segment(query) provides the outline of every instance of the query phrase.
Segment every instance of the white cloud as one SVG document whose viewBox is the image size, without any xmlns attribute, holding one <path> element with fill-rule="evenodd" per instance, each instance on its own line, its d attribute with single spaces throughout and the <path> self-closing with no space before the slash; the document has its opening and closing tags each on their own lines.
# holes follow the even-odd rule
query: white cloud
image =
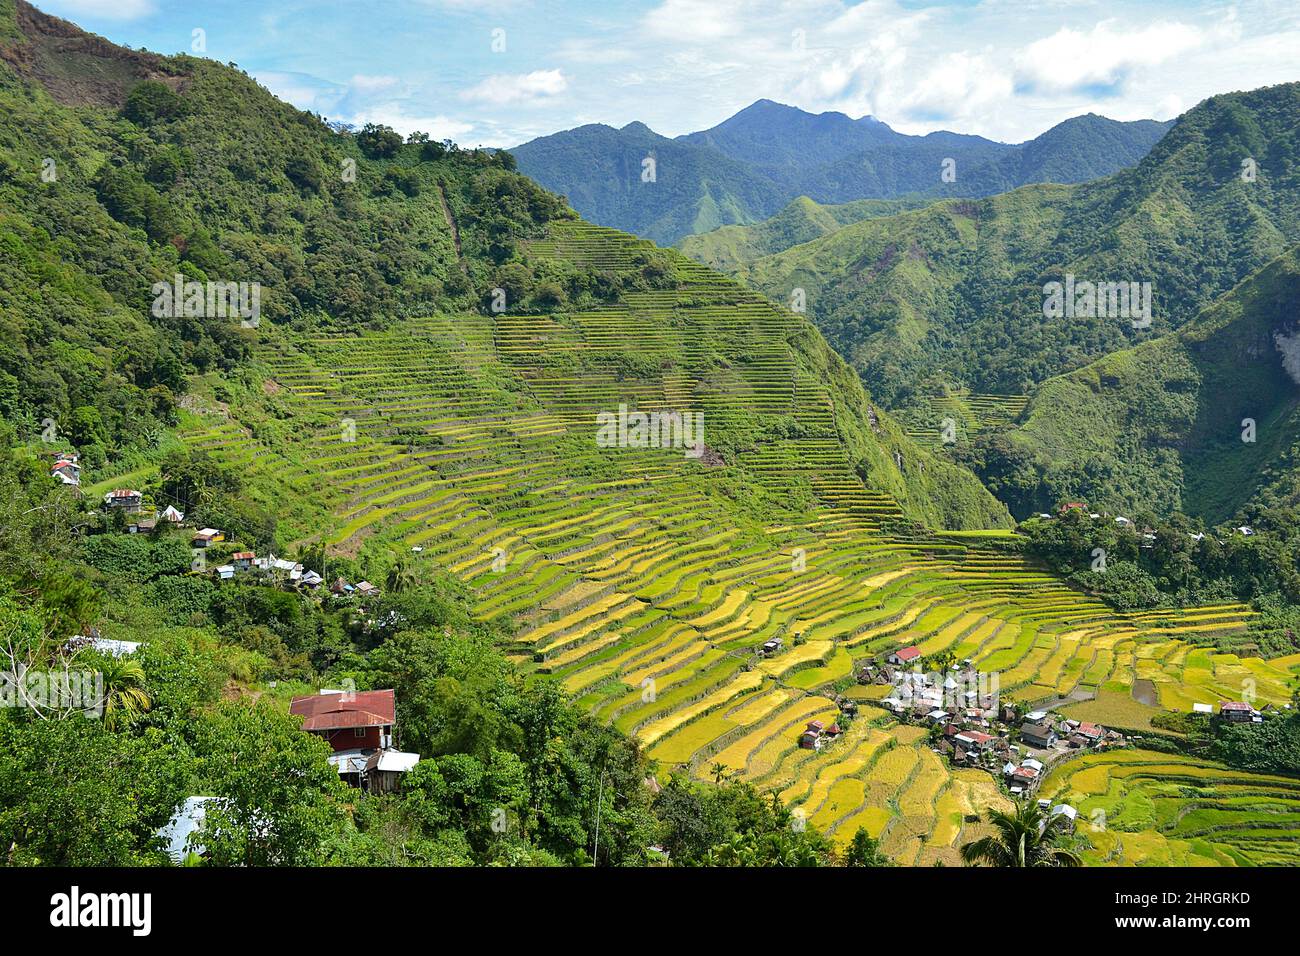
<svg viewBox="0 0 1300 956">
<path fill-rule="evenodd" d="M 488 103 L 494 105 L 506 105 L 532 102 L 562 93 L 567 87 L 567 81 L 560 69 L 532 71 L 526 74 L 497 74 L 488 77 L 473 87 L 460 93 L 463 99 Z"/>
<path fill-rule="evenodd" d="M 376 75 L 354 74 L 349 81 L 349 90 L 352 94 L 360 96 L 371 96 L 382 93 L 391 93 L 403 87 L 402 81 L 398 77 L 387 75 Z"/>
<path fill-rule="evenodd" d="M 764 15 L 750 5 L 748 10 L 742 0 L 665 0 L 661 5 L 649 11 L 641 21 L 642 29 L 650 37 L 681 42 L 707 42 L 741 34 L 748 23 L 765 19 Z"/>
<path fill-rule="evenodd" d="M 363 109 L 347 117 L 346 121 L 358 126 L 373 123 L 389 126 L 403 135 L 419 130 L 427 133 L 435 140 L 451 139 L 460 142 L 466 142 L 466 136 L 474 131 L 474 125 L 442 114 L 427 116 L 408 115 L 396 104 L 385 104 Z"/>
<path fill-rule="evenodd" d="M 986 56 L 963 53 L 949 54 L 939 59 L 934 66 L 920 77 L 898 105 L 913 118 L 946 121 L 973 117 L 1007 100 L 1013 94 L 1013 84 L 1010 75 L 996 67 Z"/>
<path fill-rule="evenodd" d="M 1208 43 L 1211 35 L 1206 31 L 1183 23 L 1156 22 L 1139 29 L 1128 29 L 1113 19 L 1099 23 L 1088 32 L 1064 27 L 1052 35 L 1029 44 L 1016 59 L 1017 83 L 1021 88 L 1036 92 L 1064 92 L 1093 88 L 1107 88 L 1123 84 L 1133 70 L 1156 66 Z"/>
</svg>

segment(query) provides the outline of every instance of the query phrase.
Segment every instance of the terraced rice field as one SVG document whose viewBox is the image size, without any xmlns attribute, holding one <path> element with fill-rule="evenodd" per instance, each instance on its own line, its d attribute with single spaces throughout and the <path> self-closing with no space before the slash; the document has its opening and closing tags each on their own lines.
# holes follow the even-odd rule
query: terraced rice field
<svg viewBox="0 0 1300 956">
<path fill-rule="evenodd" d="M 679 289 L 629 293 L 615 305 L 552 315 L 436 316 L 367 334 L 298 336 L 268 329 L 264 357 L 269 393 L 294 427 L 211 418 L 193 421 L 186 440 L 223 460 L 281 476 L 318 515 L 303 522 L 304 538 L 322 537 L 336 553 L 379 547 L 408 551 L 461 579 L 474 595 L 478 616 L 511 620 L 515 635 L 506 651 L 523 667 L 557 681 L 592 712 L 639 737 L 662 768 L 708 777 L 714 764 L 783 795 L 820 828 L 845 841 L 862 825 L 881 837 L 888 852 L 907 863 L 956 862 L 956 847 L 981 832 L 976 813 L 1002 799 L 988 774 L 945 768 L 914 728 L 900 727 L 868 705 L 841 740 L 818 752 L 796 748 L 797 736 L 809 719 L 835 720 L 834 692 L 852 687 L 856 662 L 906 644 L 953 653 L 1001 676 L 1002 694 L 1031 701 L 1131 690 L 1135 680 L 1153 680 L 1170 706 L 1225 693 L 1247 675 L 1256 681 L 1260 701 L 1285 699 L 1296 668 L 1199 652 L 1177 638 L 1179 626 L 1239 629 L 1248 612 L 1237 605 L 1150 619 L 1118 616 L 983 536 L 907 533 L 896 501 L 862 486 L 842 448 L 825 387 L 794 362 L 792 317 L 729 281 L 681 259 Z M 719 455 L 693 459 L 678 449 L 597 448 L 594 417 L 623 403 L 640 411 L 703 412 L 706 446 L 724 437 Z M 628 268 L 641 243 L 610 229 L 563 223 L 531 253 Z M 786 650 L 760 661 L 753 649 L 779 635 Z"/>
<path fill-rule="evenodd" d="M 965 390 L 956 390 L 947 395 L 932 396 L 906 415 L 906 430 L 910 436 L 927 447 L 945 442 L 944 423 L 949 420 L 952 425 L 947 437 L 957 440 L 986 429 L 1003 427 L 1017 420 L 1028 404 L 1028 396 L 970 392 Z"/>
<path fill-rule="evenodd" d="M 1206 761 L 1146 751 L 1134 750 L 1089 755 L 1060 766 L 1049 775 L 1042 788 L 1043 795 L 1069 802 L 1079 810 L 1079 832 L 1085 835 L 1093 848 L 1084 854 L 1088 862 L 1126 865 L 1300 865 L 1300 780 L 1231 770 Z"/>
</svg>

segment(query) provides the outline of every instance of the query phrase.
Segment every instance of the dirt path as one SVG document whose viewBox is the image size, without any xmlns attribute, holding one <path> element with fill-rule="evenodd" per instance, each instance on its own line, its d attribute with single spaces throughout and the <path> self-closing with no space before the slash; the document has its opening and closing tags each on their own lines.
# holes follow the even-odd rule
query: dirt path
<svg viewBox="0 0 1300 956">
<path fill-rule="evenodd" d="M 444 183 L 439 179 L 438 186 L 438 192 L 440 203 L 445 220 L 451 233 L 458 262 L 462 270 L 467 272 L 467 267 L 463 260 L 461 238 L 447 198 Z"/>
</svg>

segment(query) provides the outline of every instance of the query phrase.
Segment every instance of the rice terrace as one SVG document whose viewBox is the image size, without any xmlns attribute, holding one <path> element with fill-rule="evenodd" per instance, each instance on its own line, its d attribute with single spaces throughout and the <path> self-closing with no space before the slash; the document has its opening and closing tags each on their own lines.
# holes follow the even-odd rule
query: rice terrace
<svg viewBox="0 0 1300 956">
<path fill-rule="evenodd" d="M 826 388 L 799 375 L 791 340 L 802 331 L 797 318 L 677 256 L 673 289 L 631 294 L 606 308 L 549 315 L 434 316 L 382 334 L 270 339 L 263 373 L 274 386 L 262 409 L 237 401 L 230 418 L 192 418 L 182 435 L 189 446 L 268 478 L 275 496 L 310 493 L 274 484 L 276 474 L 305 471 L 322 479 L 314 494 L 335 497 L 329 515 L 304 514 L 302 528 L 322 527 L 332 549 L 407 548 L 467 583 L 479 617 L 509 616 L 516 631 L 508 652 L 524 669 L 553 677 L 585 708 L 640 740 L 665 774 L 679 768 L 706 780 L 717 769 L 778 793 L 820 829 L 845 842 L 863 825 L 899 863 L 959 865 L 958 846 L 985 831 L 980 808 L 1010 803 L 987 770 L 954 767 L 935 754 L 924 728 L 900 722 L 877 704 L 891 686 L 856 683 L 862 663 L 909 645 L 999 674 L 1003 697 L 1027 706 L 1068 699 L 1094 722 L 1142 731 L 1152 714 L 1235 698 L 1251 680 L 1262 706 L 1288 702 L 1300 655 L 1264 661 L 1191 645 L 1187 637 L 1240 630 L 1252 611 L 1236 603 L 1149 614 L 1118 614 L 999 545 L 1004 535 L 930 532 L 910 521 L 894 497 L 864 490 L 840 448 Z M 590 449 L 598 414 L 630 397 L 643 409 L 702 408 L 710 431 L 726 438 L 732 422 L 784 420 L 799 437 L 732 445 L 727 455 L 696 463 L 661 450 Z M 642 243 L 609 230 L 574 223 L 558 225 L 529 251 L 631 271 Z M 842 699 L 858 705 L 851 728 L 828 747 L 801 750 L 795 743 L 809 721 L 837 722 Z M 630 351 L 650 367 L 638 377 L 615 379 L 602 365 Z M 1286 802 L 1260 810 L 1295 830 L 1298 807 Z M 1155 707 L 1135 702 L 1132 685 L 1143 679 L 1159 688 Z M 325 420 L 325 425 L 277 434 L 268 422 Z M 773 637 L 791 645 L 770 658 L 754 652 Z M 722 392 L 714 365 L 720 358 L 733 378 Z M 520 404 L 501 409 L 500 381 Z M 1212 858 L 1221 863 L 1251 862 L 1245 852 Z M 738 519 L 734 500 L 761 502 Z"/>
<path fill-rule="evenodd" d="M 898 899 L 958 892 L 1049 902 L 1067 933 L 1148 928 L 1240 931 L 1286 918 L 1271 869 L 1300 866 L 1300 152 L 1300 13 L 1262 0 L 1013 5 L 942 0 L 393 0 L 379 5 L 272 0 L 0 0 L 0 876 L 13 912 L 46 928 L 193 937 L 194 898 L 237 912 L 215 935 L 365 931 L 451 904 L 453 919 L 497 929 L 503 899 L 581 916 L 617 911 L 639 878 L 698 899 L 741 867 L 807 909 L 790 870 L 815 868 Z"/>
</svg>

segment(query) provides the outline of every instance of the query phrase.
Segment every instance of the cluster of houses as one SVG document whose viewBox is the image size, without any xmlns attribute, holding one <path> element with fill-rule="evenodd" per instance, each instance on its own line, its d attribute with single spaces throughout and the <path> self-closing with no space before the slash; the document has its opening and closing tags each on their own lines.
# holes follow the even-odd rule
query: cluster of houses
<svg viewBox="0 0 1300 956">
<path fill-rule="evenodd" d="M 838 723 L 833 722 L 828 726 L 821 720 L 812 720 L 807 723 L 805 729 L 799 737 L 799 746 L 804 749 L 819 750 L 828 743 L 838 738 L 844 732 Z"/>
<path fill-rule="evenodd" d="M 799 747 L 804 749 L 819 750 L 841 737 L 845 728 L 841 726 L 841 721 L 846 725 L 857 715 L 858 705 L 854 700 L 844 697 L 839 697 L 836 702 L 840 710 L 840 719 L 827 725 L 824 721 L 817 719 L 808 722 L 799 737 Z"/>
<path fill-rule="evenodd" d="M 144 512 L 143 493 L 137 490 L 128 488 L 118 488 L 103 494 L 102 507 L 105 513 L 121 512 L 125 517 L 125 530 L 129 533 L 139 533 L 146 534 L 152 532 L 158 527 L 160 522 L 165 525 L 178 526 L 182 525 L 185 518 L 184 514 L 173 506 L 169 505 L 160 512 L 156 511 L 149 513 Z"/>
<path fill-rule="evenodd" d="M 239 576 L 253 575 L 261 580 L 304 590 L 313 590 L 325 584 L 322 574 L 306 568 L 301 563 L 274 556 L 259 557 L 253 550 L 241 550 L 230 555 L 227 562 L 216 566 L 211 572 L 218 580 L 232 580 Z M 149 533 L 157 527 L 159 521 L 178 527 L 184 525 L 185 515 L 170 505 L 158 513 L 146 516 L 142 511 L 143 494 L 139 491 L 125 488 L 112 490 L 103 496 L 105 512 L 120 511 L 129 516 L 124 529 L 129 533 Z M 380 596 L 380 589 L 366 580 L 354 584 L 339 576 L 329 588 L 329 592 L 340 598 L 355 596 L 372 598 Z M 191 549 L 204 550 L 227 541 L 227 534 L 221 529 L 205 527 L 195 531 L 191 537 Z"/>
<path fill-rule="evenodd" d="M 909 646 L 892 651 L 883 662 L 867 662 L 856 675 L 859 684 L 890 685 L 895 689 L 878 704 L 899 717 L 924 718 L 936 723 L 946 720 L 951 712 L 976 712 L 982 717 L 995 716 L 996 688 L 991 688 L 976 670 L 969 659 L 952 665 L 945 673 L 925 673 L 918 668 L 922 655 L 919 647 Z"/>
<path fill-rule="evenodd" d="M 1088 511 L 1086 504 L 1082 502 L 1067 502 L 1059 508 L 1058 515 L 1063 515 L 1069 512 L 1076 511 L 1086 514 L 1093 520 L 1101 520 L 1109 515 Z M 1152 548 L 1157 537 L 1153 528 L 1143 526 L 1140 533 L 1143 540 L 1142 547 Z M 1128 517 L 1120 515 L 1113 518 L 1114 523 L 1121 528 L 1134 528 L 1134 522 Z M 1245 525 L 1233 529 L 1242 536 L 1253 536 L 1255 532 L 1251 526 Z M 1197 544 L 1207 536 L 1202 532 L 1192 533 L 1188 532 L 1187 537 Z M 1043 512 L 1036 515 L 1039 520 L 1052 520 L 1055 516 L 1049 513 Z"/>
<path fill-rule="evenodd" d="M 1061 718 L 1046 711 L 1035 711 L 1022 716 L 1016 707 L 999 703 L 997 688 L 984 685 L 969 659 L 952 665 L 946 672 L 924 673 L 919 668 L 922 656 L 919 648 L 912 646 L 894 650 L 882 661 L 869 662 L 858 671 L 858 683 L 891 685 L 890 694 L 876 702 L 903 720 L 926 723 L 937 730 L 936 751 L 949 757 L 955 765 L 979 767 L 1001 774 L 1013 796 L 1027 794 L 1039 786 L 1049 761 L 1071 751 L 1126 745 L 1122 735 L 1092 722 Z"/>
</svg>

